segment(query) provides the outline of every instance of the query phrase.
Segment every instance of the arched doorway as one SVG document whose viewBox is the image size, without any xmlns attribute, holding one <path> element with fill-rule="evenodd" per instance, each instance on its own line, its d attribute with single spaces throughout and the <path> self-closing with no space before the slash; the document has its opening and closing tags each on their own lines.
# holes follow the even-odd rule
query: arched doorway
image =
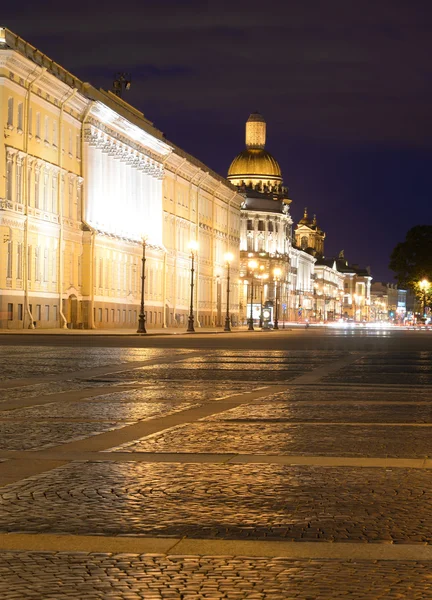
<svg viewBox="0 0 432 600">
<path fill-rule="evenodd" d="M 68 297 L 67 305 L 68 304 L 66 317 L 68 322 L 68 327 L 72 329 L 76 329 L 80 327 L 80 323 L 81 319 L 80 318 L 79 303 L 76 295 L 73 294 Z"/>
</svg>

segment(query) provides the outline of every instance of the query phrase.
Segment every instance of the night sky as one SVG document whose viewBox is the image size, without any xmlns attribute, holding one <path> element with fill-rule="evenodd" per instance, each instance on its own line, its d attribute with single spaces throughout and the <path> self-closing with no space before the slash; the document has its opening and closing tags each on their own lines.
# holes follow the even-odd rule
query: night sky
<svg viewBox="0 0 432 600">
<path fill-rule="evenodd" d="M 132 88 L 124 96 L 173 141 L 224 176 L 233 157 L 244 148 L 244 124 L 250 112 L 261 111 L 267 122 L 267 148 L 279 162 L 293 202 L 290 208 L 295 222 L 301 218 L 305 205 L 327 234 L 326 255 L 331 257 L 343 249 L 350 262 L 370 266 L 375 280 L 393 280 L 387 267 L 391 250 L 411 226 L 432 223 L 430 186 L 432 157 L 432 2 L 424 0 L 302 0 L 209 2 L 194 0 L 73 2 L 64 7 L 58 2 L 24 0 L 3 5 L 0 22 L 82 79 L 109 90 L 117 70 L 132 73 Z"/>
</svg>

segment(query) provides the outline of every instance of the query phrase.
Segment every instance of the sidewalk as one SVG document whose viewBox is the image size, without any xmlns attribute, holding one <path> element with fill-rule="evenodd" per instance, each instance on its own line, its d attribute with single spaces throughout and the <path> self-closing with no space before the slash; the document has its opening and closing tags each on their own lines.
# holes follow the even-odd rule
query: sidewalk
<svg viewBox="0 0 432 600">
<path fill-rule="evenodd" d="M 73 329 L 48 328 L 22 329 L 0 329 L 0 335 L 48 335 L 61 336 L 65 335 L 72 336 L 137 336 L 166 336 L 171 335 L 226 334 L 230 332 L 225 332 L 222 327 L 202 327 L 195 327 L 195 333 L 188 333 L 185 327 L 179 327 L 177 328 L 155 328 L 147 329 L 147 334 L 138 334 L 136 328 L 130 329 L 95 329 L 91 330 Z M 289 331 L 294 327 L 304 329 L 304 324 L 290 323 L 285 323 L 285 329 L 280 326 L 279 330 L 262 330 L 268 332 L 276 332 Z M 248 331 L 248 326 L 241 326 L 237 327 L 233 327 L 231 333 L 244 333 Z M 260 328 L 255 325 L 255 332 L 261 332 Z"/>
</svg>

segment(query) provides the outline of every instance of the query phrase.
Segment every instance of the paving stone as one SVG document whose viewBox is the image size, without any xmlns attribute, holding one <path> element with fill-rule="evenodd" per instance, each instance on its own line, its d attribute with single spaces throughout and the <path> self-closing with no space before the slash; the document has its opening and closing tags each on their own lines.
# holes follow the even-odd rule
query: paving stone
<svg viewBox="0 0 432 600">
<path fill-rule="evenodd" d="M 97 573 L 88 572 L 85 555 L 77 562 L 71 563 L 68 553 L 40 554 L 36 552 L 0 552 L 0 559 L 2 600 L 12 600 L 26 598 L 34 600 L 47 599 L 64 600 L 70 598 L 83 598 L 90 600 L 97 598 L 124 600 L 167 598 L 185 599 L 209 598 L 263 600 L 295 598 L 302 600 L 332 600 L 342 598 L 359 598 L 363 600 L 426 599 L 431 598 L 432 563 L 428 562 L 404 561 L 372 561 L 302 560 L 264 558 L 260 559 L 229 557 L 219 559 L 200 557 L 191 571 L 185 568 L 188 563 L 188 557 L 179 557 L 174 562 L 170 556 L 148 558 L 144 555 L 136 555 L 133 564 L 128 570 L 131 587 L 124 586 L 120 576 L 125 574 L 125 569 L 113 555 L 88 555 L 99 568 Z M 150 588 L 140 577 L 156 568 L 161 575 L 156 579 L 151 576 L 152 584 Z M 198 570 L 203 576 L 197 584 L 190 583 Z M 81 577 L 71 576 L 71 564 L 74 573 L 78 572 Z"/>
<path fill-rule="evenodd" d="M 400 469 L 251 465 L 107 463 L 73 463 L 4 487 L 0 491 L 0 531 L 18 531 L 87 534 L 138 534 L 142 535 L 226 539 L 255 539 L 309 541 L 432 543 L 432 491 L 429 471 L 417 469 Z"/>
<path fill-rule="evenodd" d="M 432 455 L 430 443 L 432 432 L 431 427 L 402 426 L 362 425 L 297 424 L 274 422 L 235 422 L 228 420 L 212 422 L 204 421 L 184 425 L 175 429 L 166 431 L 113 448 L 114 452 L 166 452 L 264 454 L 315 456 L 382 457 L 402 457 L 406 458 L 427 457 Z"/>
</svg>

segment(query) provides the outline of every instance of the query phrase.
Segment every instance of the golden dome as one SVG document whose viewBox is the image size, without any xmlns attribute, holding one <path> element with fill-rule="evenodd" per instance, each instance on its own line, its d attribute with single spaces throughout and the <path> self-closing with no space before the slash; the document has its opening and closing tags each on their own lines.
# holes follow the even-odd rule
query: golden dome
<svg viewBox="0 0 432 600">
<path fill-rule="evenodd" d="M 277 180 L 282 181 L 281 169 L 278 163 L 274 157 L 264 149 L 253 148 L 249 148 L 239 154 L 232 162 L 228 171 L 228 178 L 232 178 L 244 180 L 259 179 L 264 181 L 269 180 Z"/>
<path fill-rule="evenodd" d="M 308 215 L 308 211 L 306 207 L 304 210 L 304 214 L 303 218 L 299 221 L 299 225 L 305 225 L 309 226 L 314 223 L 309 219 Z"/>
<path fill-rule="evenodd" d="M 245 133 L 246 150 L 240 153 L 232 162 L 228 171 L 228 179 L 235 185 L 268 185 L 273 186 L 282 184 L 282 176 L 280 166 L 274 157 L 264 149 L 266 138 L 266 122 L 260 113 L 252 113 L 246 122 Z"/>
</svg>

